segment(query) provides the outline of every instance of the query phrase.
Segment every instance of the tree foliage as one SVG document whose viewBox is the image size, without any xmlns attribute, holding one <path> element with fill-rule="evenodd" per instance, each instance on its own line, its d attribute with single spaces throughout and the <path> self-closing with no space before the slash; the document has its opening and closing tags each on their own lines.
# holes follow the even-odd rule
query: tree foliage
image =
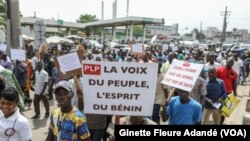
<svg viewBox="0 0 250 141">
<path fill-rule="evenodd" d="M 7 11 L 7 6 L 5 0 L 0 0 L 0 25 L 4 25 L 2 26 L 6 27 Z"/>
<path fill-rule="evenodd" d="M 97 21 L 99 20 L 97 18 L 96 15 L 84 14 L 83 16 L 82 13 L 77 21 L 77 23 L 85 23 Z M 90 34 L 90 29 L 88 28 L 85 29 L 85 33 L 88 37 Z M 100 30 L 98 29 L 94 29 L 94 33 L 95 33 L 99 34 L 100 32 Z M 83 31 L 82 29 L 81 31 Z"/>
<path fill-rule="evenodd" d="M 198 39 L 200 41 L 204 39 L 205 39 L 205 35 L 196 28 L 194 29 L 193 29 L 192 33 L 195 33 L 196 37 L 196 39 Z"/>
<path fill-rule="evenodd" d="M 138 25 L 137 25 L 133 27 L 133 33 L 134 37 L 138 38 L 136 37 L 142 37 L 143 31 L 143 27 Z"/>
<path fill-rule="evenodd" d="M 97 21 L 99 20 L 97 18 L 96 15 L 84 14 L 83 16 L 82 13 L 77 21 L 79 23 L 85 23 Z"/>
<path fill-rule="evenodd" d="M 137 25 L 133 27 L 133 36 L 137 38 L 140 37 L 144 36 L 143 35 L 143 26 L 141 25 Z M 147 37 L 145 38 L 151 38 L 152 36 L 150 30 L 146 30 L 145 36 Z"/>
</svg>

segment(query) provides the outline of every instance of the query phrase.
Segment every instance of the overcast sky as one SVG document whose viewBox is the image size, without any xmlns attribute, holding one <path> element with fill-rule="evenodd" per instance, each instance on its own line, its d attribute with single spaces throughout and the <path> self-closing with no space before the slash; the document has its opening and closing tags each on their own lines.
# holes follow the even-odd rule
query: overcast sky
<svg viewBox="0 0 250 141">
<path fill-rule="evenodd" d="M 230 17 L 228 19 L 228 26 L 227 30 L 233 29 L 234 27 L 242 29 L 242 28 L 250 30 L 250 0 L 130 0 L 129 16 L 135 16 L 155 18 L 165 18 L 165 25 L 171 25 L 175 23 L 179 23 L 179 33 L 187 32 L 185 29 L 187 26 L 190 31 L 194 28 L 200 28 L 200 24 L 202 20 L 202 28 L 204 29 L 209 26 L 215 26 L 222 30 L 223 21 L 223 17 L 221 15 L 221 11 L 225 11 L 225 7 L 228 6 L 228 11 L 231 11 Z M 63 19 L 64 21 L 68 21 L 75 22 L 79 18 L 80 14 L 87 14 L 96 15 L 98 19 L 101 19 L 101 0 L 19 0 L 20 4 L 20 11 L 24 17 L 29 16 L 33 16 L 36 10 L 36 16 L 41 18 L 48 19 Z M 114 0 L 104 0 L 104 19 L 112 19 L 112 4 Z M 126 17 L 126 12 L 127 0 L 118 0 L 118 6 L 117 17 Z"/>
</svg>

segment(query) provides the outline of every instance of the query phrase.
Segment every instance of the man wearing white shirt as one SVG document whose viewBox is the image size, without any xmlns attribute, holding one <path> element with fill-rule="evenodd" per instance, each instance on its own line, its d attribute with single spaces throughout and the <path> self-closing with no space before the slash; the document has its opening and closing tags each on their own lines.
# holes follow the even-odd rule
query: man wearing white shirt
<svg viewBox="0 0 250 141">
<path fill-rule="evenodd" d="M 216 69 L 221 66 L 221 64 L 216 62 L 215 59 L 215 55 L 213 53 L 209 53 L 208 58 L 208 63 L 206 63 L 204 67 L 206 68 L 204 69 L 212 68 L 216 68 Z"/>
<path fill-rule="evenodd" d="M 216 62 L 215 60 L 215 56 L 214 53 L 209 53 L 207 60 L 208 60 L 208 63 L 205 64 L 204 69 L 206 73 L 205 76 L 206 78 L 208 75 L 208 69 L 211 68 L 215 68 L 216 69 L 221 66 L 221 64 Z"/>
<path fill-rule="evenodd" d="M 48 74 L 43 68 L 43 63 L 41 62 L 37 62 L 37 71 L 35 77 L 35 88 L 34 103 L 35 115 L 31 118 L 34 119 L 35 119 L 40 117 L 40 100 L 42 100 L 44 104 L 46 112 L 45 114 L 45 118 L 49 117 L 49 105 L 48 100 L 45 95 L 46 95 L 46 90 L 48 82 L 48 78 L 49 78 Z"/>
<path fill-rule="evenodd" d="M 233 56 L 234 60 L 234 64 L 232 68 L 233 68 L 233 70 L 237 73 L 238 77 L 237 80 L 237 84 L 241 81 L 243 81 L 243 77 L 241 73 L 242 70 L 244 65 L 243 66 L 243 61 L 239 58 L 239 54 L 237 53 L 236 52 Z"/>
</svg>

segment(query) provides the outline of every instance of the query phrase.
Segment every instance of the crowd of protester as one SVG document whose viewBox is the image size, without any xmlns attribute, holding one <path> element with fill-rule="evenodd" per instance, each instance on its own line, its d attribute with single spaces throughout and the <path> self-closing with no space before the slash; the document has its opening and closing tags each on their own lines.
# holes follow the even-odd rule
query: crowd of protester
<svg viewBox="0 0 250 141">
<path fill-rule="evenodd" d="M 91 61 L 126 62 L 151 63 L 158 63 L 159 66 L 157 80 L 157 84 L 153 109 L 152 116 L 147 117 L 131 116 L 122 117 L 119 124 L 130 125 L 134 124 L 139 125 L 155 125 L 160 124 L 163 119 L 168 121 L 170 125 L 187 125 L 208 124 L 209 117 L 212 115 L 214 124 L 219 125 L 223 124 L 225 117 L 221 116 L 220 109 L 215 108 L 213 104 L 221 101 L 232 93 L 237 97 L 237 84 L 243 85 L 249 74 L 249 69 L 250 53 L 246 50 L 243 52 L 232 52 L 224 50 L 218 51 L 209 51 L 205 48 L 201 49 L 198 47 L 184 47 L 178 44 L 170 43 L 166 50 L 157 45 L 152 45 L 145 48 L 144 53 L 138 54 L 134 54 L 128 49 L 121 49 L 115 50 L 107 46 L 103 48 L 89 48 L 84 45 L 77 45 L 77 50 L 84 49 L 84 53 L 83 59 Z M 40 118 L 42 114 L 50 120 L 49 132 L 46 139 L 47 141 L 62 140 L 77 140 L 106 141 L 108 137 L 107 129 L 112 121 L 112 115 L 84 114 L 83 99 L 84 94 L 81 90 L 83 81 L 82 76 L 78 75 L 77 80 L 80 85 L 80 90 L 76 86 L 74 77 L 63 80 L 60 79 L 53 58 L 56 56 L 50 52 L 46 45 L 42 45 L 38 51 L 31 46 L 27 46 L 26 51 L 26 61 L 11 61 L 5 52 L 1 52 L 0 73 L 0 140 L 4 139 L 13 140 L 31 140 L 31 131 L 29 123 L 26 117 L 21 114 L 26 108 L 29 109 L 33 106 L 34 115 L 32 119 Z M 168 101 L 164 100 L 168 98 L 169 94 L 174 88 L 161 84 L 161 80 L 166 73 L 174 59 L 188 61 L 192 63 L 204 64 L 204 67 L 191 92 L 175 89 L 174 96 Z M 58 103 L 58 109 L 52 110 L 48 101 L 56 99 Z M 45 113 L 40 113 L 40 103 L 41 99 L 45 108 Z M 61 55 L 65 53 L 59 51 L 57 56 Z M 30 95 L 33 90 L 34 96 Z M 173 50 L 174 45 L 177 49 Z"/>
</svg>

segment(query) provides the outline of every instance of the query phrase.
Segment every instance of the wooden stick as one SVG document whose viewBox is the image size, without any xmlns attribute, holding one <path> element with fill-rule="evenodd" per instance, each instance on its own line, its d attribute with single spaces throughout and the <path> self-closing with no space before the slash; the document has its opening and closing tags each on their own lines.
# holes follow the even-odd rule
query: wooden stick
<svg viewBox="0 0 250 141">
<path fill-rule="evenodd" d="M 170 90 L 170 94 L 168 96 L 167 100 L 165 101 L 169 102 L 174 93 L 175 89 L 174 87 L 171 92 Z"/>
<path fill-rule="evenodd" d="M 170 100 L 174 93 L 175 89 L 174 87 L 170 92 L 166 100 L 165 99 L 164 105 L 161 106 L 164 108 L 166 108 L 167 105 L 166 105 Z"/>
<path fill-rule="evenodd" d="M 121 116 L 117 115 L 115 117 L 115 125 L 119 125 L 120 123 L 120 117 Z"/>
<path fill-rule="evenodd" d="M 81 91 L 81 88 L 77 78 L 75 74 L 73 77 L 74 83 L 76 87 L 77 90 L 80 91 Z"/>
</svg>

